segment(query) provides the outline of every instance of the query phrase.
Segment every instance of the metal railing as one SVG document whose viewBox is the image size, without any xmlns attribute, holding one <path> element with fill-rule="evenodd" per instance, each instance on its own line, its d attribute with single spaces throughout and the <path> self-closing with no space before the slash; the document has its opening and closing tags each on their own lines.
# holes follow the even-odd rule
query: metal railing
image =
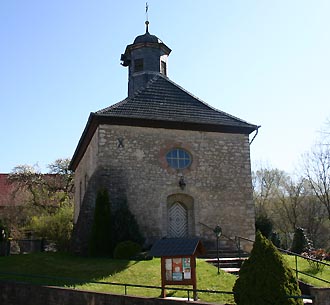
<svg viewBox="0 0 330 305">
<path fill-rule="evenodd" d="M 124 295 L 128 295 L 128 288 L 132 288 L 153 289 L 162 291 L 164 289 L 160 286 L 144 285 L 136 284 L 120 283 L 100 281 L 95 281 L 87 279 L 82 279 L 67 277 L 59 277 L 43 275 L 30 274 L 7 272 L 0 272 L 0 281 L 4 280 L 35 285 L 49 285 L 57 287 L 68 286 L 71 288 L 75 289 L 76 285 L 87 284 L 93 284 L 115 286 L 119 286 L 123 287 L 123 291 Z M 172 287 L 167 286 L 165 289 L 168 291 L 181 291 L 186 292 L 188 301 L 193 300 L 192 296 L 199 293 L 218 294 L 222 294 L 231 295 L 235 294 L 231 291 L 226 291 L 212 290 L 185 288 Z M 43 281 L 34 282 L 27 280 L 21 280 L 23 279 L 39 279 Z M 61 286 L 58 282 L 64 282 Z M 51 280 L 48 282 L 45 280 Z"/>
<path fill-rule="evenodd" d="M 278 247 L 276 248 L 281 252 L 295 257 L 295 264 L 296 268 L 292 268 L 295 272 L 297 280 L 299 279 L 299 274 L 302 274 L 306 276 L 310 277 L 328 284 L 330 284 L 330 281 L 321 278 L 299 270 L 298 257 L 299 257 L 308 261 L 311 262 L 311 261 L 317 263 L 321 265 L 328 266 L 330 267 L 330 263 L 328 263 L 315 259 L 301 255 L 298 254 Z M 241 252 L 240 245 L 241 245 L 240 240 L 244 240 L 249 242 L 254 243 L 254 241 L 243 237 L 237 236 L 235 236 L 236 243 L 239 253 Z"/>
<path fill-rule="evenodd" d="M 325 283 L 330 284 L 330 281 L 320 278 L 305 272 L 301 271 L 299 271 L 298 265 L 298 257 L 299 257 L 310 262 L 314 262 L 321 265 L 330 267 L 330 263 L 326 263 L 326 262 L 315 259 L 301 255 L 298 254 L 284 249 L 278 248 L 278 250 L 284 253 L 286 253 L 295 257 L 295 264 L 296 268 L 293 268 L 296 274 L 296 278 L 299 279 L 299 273 L 312 278 L 316 279 Z"/>
<path fill-rule="evenodd" d="M 159 286 L 145 285 L 136 284 L 120 283 L 100 281 L 96 281 L 84 279 L 80 279 L 68 277 L 59 277 L 43 275 L 29 274 L 20 273 L 4 272 L 0 272 L 0 281 L 4 280 L 35 285 L 49 285 L 57 287 L 69 286 L 68 288 L 75 289 L 76 285 L 87 284 L 93 284 L 123 287 L 123 294 L 128 296 L 128 288 L 133 288 L 152 289 L 159 290 L 161 294 L 163 287 Z M 186 292 L 186 294 L 188 301 L 194 300 L 192 296 L 200 294 L 198 293 L 216 294 L 234 295 L 233 291 L 225 291 L 202 289 L 183 288 L 173 287 L 168 287 L 164 288 L 168 291 L 181 291 Z M 300 299 L 309 299 L 313 301 L 314 297 L 309 295 L 303 295 L 299 296 L 287 296 L 287 298 Z M 39 279 L 43 281 L 34 282 L 20 279 Z M 56 281 L 57 283 L 51 282 L 47 282 L 44 280 Z M 61 286 L 58 282 L 63 282 Z"/>
</svg>

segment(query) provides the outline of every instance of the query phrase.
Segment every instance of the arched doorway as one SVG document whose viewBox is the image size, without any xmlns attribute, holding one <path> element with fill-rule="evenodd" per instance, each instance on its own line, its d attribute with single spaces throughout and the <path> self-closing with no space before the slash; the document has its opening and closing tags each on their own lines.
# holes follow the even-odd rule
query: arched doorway
<svg viewBox="0 0 330 305">
<path fill-rule="evenodd" d="M 168 213 L 168 233 L 169 237 L 176 237 L 174 238 L 183 237 L 187 237 L 188 235 L 188 219 L 187 210 L 183 204 L 179 202 L 174 202 L 170 207 Z"/>
</svg>

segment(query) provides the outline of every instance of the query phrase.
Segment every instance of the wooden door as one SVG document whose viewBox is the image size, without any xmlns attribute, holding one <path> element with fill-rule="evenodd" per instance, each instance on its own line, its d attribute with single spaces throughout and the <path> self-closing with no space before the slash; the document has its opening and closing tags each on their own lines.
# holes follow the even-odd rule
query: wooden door
<svg viewBox="0 0 330 305">
<path fill-rule="evenodd" d="M 188 222 L 187 211 L 185 207 L 179 202 L 175 202 L 169 209 L 168 216 L 169 214 L 168 229 L 169 237 L 175 237 L 173 238 L 183 237 L 187 237 L 188 235 Z"/>
</svg>

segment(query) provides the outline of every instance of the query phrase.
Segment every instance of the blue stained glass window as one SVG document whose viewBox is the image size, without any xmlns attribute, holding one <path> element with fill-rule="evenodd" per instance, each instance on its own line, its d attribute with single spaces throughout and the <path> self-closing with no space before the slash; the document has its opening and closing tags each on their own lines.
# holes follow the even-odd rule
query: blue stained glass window
<svg viewBox="0 0 330 305">
<path fill-rule="evenodd" d="M 182 169 L 188 167 L 191 163 L 191 155 L 186 151 L 182 149 L 176 148 L 174 149 L 173 149 L 166 154 L 166 159 L 170 167 L 177 169 Z"/>
</svg>

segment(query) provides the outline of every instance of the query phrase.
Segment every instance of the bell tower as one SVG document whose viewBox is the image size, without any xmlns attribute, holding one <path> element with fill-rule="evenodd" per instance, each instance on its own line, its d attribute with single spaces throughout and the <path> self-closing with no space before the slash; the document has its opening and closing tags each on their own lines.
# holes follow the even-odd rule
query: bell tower
<svg viewBox="0 0 330 305">
<path fill-rule="evenodd" d="M 127 46 L 124 54 L 121 55 L 122 66 L 129 68 L 128 77 L 128 97 L 132 97 L 136 91 L 144 87 L 150 79 L 152 79 L 154 75 L 160 73 L 167 76 L 167 60 L 170 53 L 171 49 L 164 44 L 159 38 L 149 33 L 149 21 L 145 21 L 146 29 L 145 34 L 136 37 L 133 43 Z"/>
</svg>

